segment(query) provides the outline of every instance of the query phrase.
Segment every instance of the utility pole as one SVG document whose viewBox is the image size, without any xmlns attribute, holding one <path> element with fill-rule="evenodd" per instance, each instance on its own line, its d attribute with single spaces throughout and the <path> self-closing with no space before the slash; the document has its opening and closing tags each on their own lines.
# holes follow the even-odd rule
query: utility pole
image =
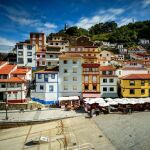
<svg viewBox="0 0 150 150">
<path fill-rule="evenodd" d="M 7 99 L 7 95 L 6 93 L 5 105 L 6 115 L 5 119 L 8 120 L 8 111 L 7 113 L 8 107 Z M 6 83 L 6 92 L 8 88 L 7 89 L 8 83 Z"/>
</svg>

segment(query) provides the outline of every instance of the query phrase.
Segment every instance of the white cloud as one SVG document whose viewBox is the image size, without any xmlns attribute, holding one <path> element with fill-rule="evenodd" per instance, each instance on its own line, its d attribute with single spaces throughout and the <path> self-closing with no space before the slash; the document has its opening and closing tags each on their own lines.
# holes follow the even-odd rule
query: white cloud
<svg viewBox="0 0 150 150">
<path fill-rule="evenodd" d="M 0 45 L 13 46 L 15 45 L 16 41 L 10 40 L 6 38 L 0 37 Z"/>
<path fill-rule="evenodd" d="M 47 22 L 43 25 L 47 28 L 54 28 L 52 29 L 57 28 L 57 25 L 50 23 Z"/>
<path fill-rule="evenodd" d="M 145 8 L 150 5 L 150 0 L 143 0 L 143 8 Z"/>
<path fill-rule="evenodd" d="M 49 34 L 52 30 L 54 32 L 57 27 L 55 24 L 48 22 L 42 22 L 42 20 L 38 19 L 34 19 L 32 15 L 29 14 L 29 12 L 27 12 L 20 7 L 20 6 L 16 8 L 2 5 L 0 3 L 0 8 L 4 9 L 7 12 L 6 15 L 10 20 L 19 24 L 20 25 L 26 26 L 33 27 L 39 32 L 41 31 L 44 32 L 48 33 L 49 31 Z"/>
<path fill-rule="evenodd" d="M 125 10 L 122 8 L 110 8 L 110 9 L 98 11 L 100 12 L 96 13 L 98 14 L 94 16 L 89 18 L 88 17 L 84 17 L 80 18 L 80 19 L 75 25 L 79 27 L 81 27 L 87 29 L 91 27 L 91 26 L 100 22 L 103 22 L 115 20 L 117 16 L 118 16 L 124 12 Z"/>
<path fill-rule="evenodd" d="M 132 22 L 133 22 L 133 18 L 123 18 L 118 22 L 118 26 L 121 26 L 126 25 Z M 134 21 L 136 21 L 135 19 Z"/>
</svg>

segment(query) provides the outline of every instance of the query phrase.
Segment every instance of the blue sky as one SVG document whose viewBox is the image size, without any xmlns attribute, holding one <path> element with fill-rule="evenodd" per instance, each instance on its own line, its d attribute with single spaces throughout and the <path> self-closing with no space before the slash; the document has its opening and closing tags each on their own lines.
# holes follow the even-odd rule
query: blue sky
<svg viewBox="0 0 150 150">
<path fill-rule="evenodd" d="M 14 45 L 15 42 L 22 41 L 29 38 L 29 32 L 44 32 L 47 34 L 51 32 L 55 32 L 63 28 L 65 23 L 66 23 L 70 26 L 76 25 L 80 27 L 88 29 L 90 27 L 94 24 L 101 22 L 111 21 L 113 20 L 117 22 L 119 26 L 132 22 L 133 17 L 135 21 L 146 20 L 150 20 L 150 0 L 0 0 L 0 45 Z"/>
</svg>

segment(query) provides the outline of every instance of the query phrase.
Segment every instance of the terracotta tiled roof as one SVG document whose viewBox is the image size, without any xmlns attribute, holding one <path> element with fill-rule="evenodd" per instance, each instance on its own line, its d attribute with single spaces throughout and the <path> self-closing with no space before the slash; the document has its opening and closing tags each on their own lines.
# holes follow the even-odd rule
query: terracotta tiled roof
<svg viewBox="0 0 150 150">
<path fill-rule="evenodd" d="M 128 75 L 121 77 L 121 79 L 150 79 L 150 74 L 132 74 Z"/>
<path fill-rule="evenodd" d="M 14 74 L 20 74 L 24 75 L 32 69 L 28 68 L 17 68 L 16 70 L 11 73 Z"/>
<path fill-rule="evenodd" d="M 18 77 L 11 77 L 13 78 L 5 79 L 0 79 L 0 83 L 22 83 L 26 82 L 26 81 Z"/>
<path fill-rule="evenodd" d="M 114 67 L 109 65 L 110 66 L 102 66 L 100 67 L 100 71 L 107 71 L 112 70 L 116 70 Z"/>
<path fill-rule="evenodd" d="M 8 61 L 0 61 L 0 65 L 2 65 L 6 63 Z"/>
<path fill-rule="evenodd" d="M 16 65 L 6 64 L 8 65 L 6 65 L 0 69 L 0 74 L 9 74 L 11 71 Z"/>
</svg>

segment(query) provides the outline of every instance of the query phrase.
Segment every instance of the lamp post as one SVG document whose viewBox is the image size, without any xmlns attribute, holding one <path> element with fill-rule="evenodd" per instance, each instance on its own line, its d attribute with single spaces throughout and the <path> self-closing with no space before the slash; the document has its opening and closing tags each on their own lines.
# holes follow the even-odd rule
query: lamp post
<svg viewBox="0 0 150 150">
<path fill-rule="evenodd" d="M 8 114 L 7 109 L 8 111 L 8 104 L 6 99 L 5 108 L 6 112 L 6 116 L 5 119 L 8 120 Z"/>
</svg>

